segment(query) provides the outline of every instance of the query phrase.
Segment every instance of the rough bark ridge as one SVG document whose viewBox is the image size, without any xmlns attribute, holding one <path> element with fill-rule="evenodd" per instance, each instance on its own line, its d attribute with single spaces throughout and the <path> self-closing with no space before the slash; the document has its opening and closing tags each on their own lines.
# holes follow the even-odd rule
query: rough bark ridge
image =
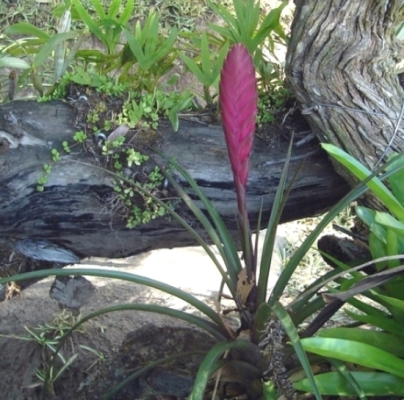
<svg viewBox="0 0 404 400">
<path fill-rule="evenodd" d="M 43 193 L 36 190 L 38 179 L 44 174 L 43 165 L 50 162 L 50 148 L 62 149 L 62 141 L 71 142 L 75 131 L 73 111 L 70 106 L 62 102 L 38 103 L 31 101 L 15 101 L 0 107 L 0 240 L 47 239 L 82 256 L 122 257 L 158 248 L 180 247 L 195 244 L 189 234 L 174 221 L 164 217 L 151 221 L 132 230 L 126 229 L 125 211 L 117 207 L 113 178 L 107 173 L 95 167 L 105 165 L 106 161 L 99 148 L 89 145 L 72 147 L 71 154 L 63 154 L 60 161 L 52 164 L 52 171 Z M 210 199 L 231 231 L 237 233 L 236 214 L 236 200 L 221 126 L 209 126 L 182 121 L 178 132 L 173 132 L 170 126 L 161 123 L 158 134 L 161 139 L 161 150 L 169 157 L 175 157 L 189 172 Z M 305 163 L 293 185 L 282 219 L 286 221 L 312 215 L 327 209 L 342 197 L 347 191 L 347 185 L 333 170 L 331 165 L 315 143 L 293 146 L 291 175 L 306 158 Z M 280 137 L 270 144 L 256 138 L 252 154 L 250 173 L 247 190 L 247 199 L 253 228 L 263 200 L 263 225 L 268 220 L 288 147 L 288 139 Z M 178 204 L 178 210 L 192 222 L 184 205 Z M 9 119 L 11 115 L 15 117 L 16 122 Z"/>
<path fill-rule="evenodd" d="M 292 36 L 287 56 L 287 82 L 299 102 L 302 111 L 320 140 L 330 142 L 342 148 L 372 169 L 381 157 L 386 158 L 385 150 L 389 148 L 387 155 L 394 151 L 404 151 L 403 124 L 394 134 L 398 121 L 404 95 L 394 71 L 397 54 L 397 44 L 395 40 L 394 29 L 398 21 L 402 20 L 404 12 L 403 0 L 355 0 L 351 1 L 339 0 L 298 0 L 292 27 Z M 353 183 L 347 172 L 339 171 L 349 181 Z"/>
</svg>

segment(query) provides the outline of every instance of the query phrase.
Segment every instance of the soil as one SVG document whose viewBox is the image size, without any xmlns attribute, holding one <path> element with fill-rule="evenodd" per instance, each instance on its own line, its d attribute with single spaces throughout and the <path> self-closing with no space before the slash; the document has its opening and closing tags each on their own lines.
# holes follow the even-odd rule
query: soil
<svg viewBox="0 0 404 400">
<path fill-rule="evenodd" d="M 132 360 L 149 360 L 166 356 L 167 348 L 185 351 L 206 350 L 215 342 L 212 337 L 183 322 L 166 316 L 136 311 L 123 311 L 100 316 L 86 323 L 65 342 L 61 351 L 66 360 L 76 353 L 77 358 L 55 383 L 45 398 L 50 399 L 101 399 L 104 394 L 126 376 L 126 370 L 137 367 L 127 362 L 128 354 Z M 48 278 L 29 287 L 18 295 L 0 304 L 0 332 L 2 336 L 0 340 L 0 391 L 3 400 L 35 400 L 41 398 L 42 384 L 36 375 L 37 370 L 41 370 L 48 364 L 50 352 L 36 341 L 20 340 L 17 336 L 29 337 L 25 327 L 32 329 L 42 326 L 62 326 L 63 319 L 69 326 L 69 313 L 60 310 L 58 302 L 48 296 L 53 278 Z M 199 247 L 157 250 L 138 256 L 116 260 L 89 259 L 82 261 L 81 266 L 100 266 L 133 273 L 158 280 L 187 291 L 214 308 L 220 282 L 220 276 L 212 262 Z M 180 300 L 156 290 L 131 283 L 92 277 L 86 277 L 95 287 L 95 292 L 89 302 L 80 309 L 83 316 L 102 308 L 124 303 L 153 303 L 192 313 L 196 313 L 190 306 Z M 170 387 L 171 395 L 184 396 L 188 394 L 200 359 L 189 356 L 186 363 L 182 360 L 181 368 L 169 367 L 135 385 L 130 386 L 131 390 L 113 398 L 120 399 L 147 398 L 146 394 L 161 393 L 167 382 L 177 382 L 179 386 Z M 280 258 L 276 257 L 270 281 L 272 286 L 280 269 Z M 133 343 L 134 336 L 136 347 L 128 347 L 128 343 Z M 230 324 L 236 316 L 231 313 L 229 317 Z M 55 368 L 56 372 L 63 365 L 59 362 Z M 52 328 L 47 328 L 48 335 L 52 334 Z M 103 390 L 94 392 L 97 387 Z"/>
</svg>

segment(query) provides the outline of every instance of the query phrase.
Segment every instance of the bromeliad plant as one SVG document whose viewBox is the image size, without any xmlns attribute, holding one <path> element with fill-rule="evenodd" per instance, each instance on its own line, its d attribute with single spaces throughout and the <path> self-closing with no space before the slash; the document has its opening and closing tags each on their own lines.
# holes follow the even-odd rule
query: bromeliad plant
<svg viewBox="0 0 404 400">
<path fill-rule="evenodd" d="M 340 292 L 334 293 L 332 289 L 325 294 L 330 310 L 334 305 L 341 306 L 345 301 L 360 312 L 346 311 L 346 313 L 360 324 L 368 324 L 378 330 L 354 328 L 348 326 L 326 329 L 319 332 L 317 337 L 305 338 L 301 341 L 305 351 L 327 358 L 333 365 L 336 370 L 318 375 L 314 378 L 322 395 L 357 396 L 362 399 L 368 396 L 384 396 L 391 395 L 402 396 L 404 392 L 404 348 L 403 344 L 404 320 L 404 281 L 402 277 L 404 269 L 402 263 L 404 252 L 404 204 L 403 187 L 404 155 L 393 154 L 386 165 L 380 169 L 385 174 L 373 173 L 344 151 L 330 144 L 323 144 L 323 148 L 334 158 L 343 165 L 356 177 L 366 183 L 380 203 L 385 207 L 386 211 L 375 211 L 363 206 L 356 206 L 356 213 L 369 229 L 368 242 L 361 245 L 369 247 L 372 257 L 370 261 L 362 265 L 355 266 L 355 271 L 350 269 L 351 277 L 342 280 Z M 311 392 L 308 380 L 304 379 L 294 385 L 297 389 Z M 370 265 L 374 267 L 374 273 L 367 277 L 356 271 Z M 373 304 L 354 297 L 359 294 L 371 300 Z M 335 260 L 345 271 L 350 268 Z M 387 177 L 387 185 L 382 181 Z"/>
<path fill-rule="evenodd" d="M 240 232 L 240 245 L 243 255 L 242 259 L 237 252 L 238 247 L 215 208 L 186 170 L 175 161 L 171 161 L 171 165 L 189 184 L 192 191 L 199 199 L 205 211 L 200 208 L 170 174 L 166 172 L 166 177 L 201 225 L 218 251 L 218 258 L 201 235 L 168 205 L 137 183 L 116 174 L 115 178 L 123 180 L 140 193 L 149 196 L 183 227 L 208 254 L 222 275 L 222 288 L 226 286 L 234 303 L 234 309 L 238 314 L 238 327 L 234 328 L 224 319 L 219 310 L 215 310 L 191 295 L 169 285 L 134 274 L 105 270 L 74 268 L 67 270 L 54 270 L 38 271 L 2 279 L 0 283 L 50 275 L 90 275 L 125 280 L 159 289 L 185 301 L 199 311 L 200 316 L 152 304 L 129 304 L 110 307 L 90 314 L 80 320 L 72 329 L 99 315 L 120 310 L 139 310 L 165 314 L 182 319 L 205 330 L 218 339 L 218 343 L 208 353 L 200 367 L 190 399 L 202 400 L 210 377 L 216 370 L 219 377 L 221 371 L 243 385 L 246 394 L 249 399 L 258 399 L 264 394 L 267 399 L 277 398 L 281 393 L 290 396 L 294 389 L 288 378 L 289 369 L 304 369 L 310 389 L 318 399 L 322 399 L 311 372 L 310 360 L 305 353 L 295 327 L 325 305 L 324 300 L 316 294 L 325 278 L 321 277 L 308 288 L 291 306 L 289 314 L 279 301 L 295 269 L 326 225 L 345 207 L 366 190 L 366 183 L 361 184 L 334 207 L 306 240 L 286 265 L 270 296 L 266 295 L 276 232 L 284 203 L 288 162 L 282 175 L 273 206 L 263 247 L 261 263 L 257 266 L 258 242 L 252 242 L 246 198 L 246 188 L 249 169 L 249 157 L 252 147 L 257 109 L 257 90 L 253 61 L 245 46 L 238 44 L 232 47 L 224 63 L 220 84 L 220 101 L 223 124 L 233 176 L 238 208 L 237 218 Z M 332 280 L 339 270 L 328 272 L 326 278 Z M 114 388 L 105 398 L 111 398 L 118 388 Z M 136 378 L 143 371 L 136 371 L 132 378 Z M 286 343 L 287 337 L 294 347 Z M 288 368 L 284 362 L 288 359 Z"/>
</svg>

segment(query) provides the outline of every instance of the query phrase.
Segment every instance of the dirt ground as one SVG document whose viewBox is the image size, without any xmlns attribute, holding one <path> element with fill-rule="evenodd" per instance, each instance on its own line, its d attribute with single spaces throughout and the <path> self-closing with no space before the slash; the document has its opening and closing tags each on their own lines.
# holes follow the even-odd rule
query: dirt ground
<svg viewBox="0 0 404 400">
<path fill-rule="evenodd" d="M 106 314 L 84 324 L 83 330 L 77 332 L 66 343 L 62 351 L 67 360 L 73 353 L 79 355 L 71 366 L 56 383 L 55 392 L 58 397 L 46 397 L 52 399 L 73 399 L 72 395 L 89 374 L 93 372 L 102 362 L 101 357 L 79 346 L 84 344 L 101 353 L 105 359 L 111 359 L 117 354 L 126 335 L 145 325 L 151 324 L 156 327 L 186 327 L 185 323 L 165 316 L 141 312 L 128 311 Z M 212 262 L 204 253 L 203 249 L 195 247 L 180 249 L 158 250 L 142 255 L 120 260 L 100 260 L 90 259 L 83 261 L 80 266 L 85 267 L 87 262 L 91 268 L 98 263 L 105 267 L 137 274 L 158 280 L 187 291 L 213 307 L 220 282 L 220 276 Z M 42 369 L 45 365 L 45 349 L 36 342 L 7 337 L 0 337 L 0 392 L 4 400 L 32 400 L 40 398 L 40 381 L 35 375 L 37 369 Z M 2 335 L 29 336 L 24 327 L 34 328 L 49 323 L 56 324 L 55 319 L 61 312 L 57 302 L 49 297 L 49 291 L 53 278 L 48 278 L 24 290 L 20 295 L 0 304 L 0 331 Z M 156 290 L 131 283 L 110 280 L 102 278 L 87 277 L 96 287 L 95 293 L 88 304 L 82 307 L 81 312 L 84 316 L 101 308 L 123 303 L 150 303 L 168 306 L 177 309 L 194 313 L 190 306 L 180 300 Z M 275 276 L 279 271 L 280 259 L 276 258 L 276 264 L 270 286 L 275 282 Z"/>
</svg>

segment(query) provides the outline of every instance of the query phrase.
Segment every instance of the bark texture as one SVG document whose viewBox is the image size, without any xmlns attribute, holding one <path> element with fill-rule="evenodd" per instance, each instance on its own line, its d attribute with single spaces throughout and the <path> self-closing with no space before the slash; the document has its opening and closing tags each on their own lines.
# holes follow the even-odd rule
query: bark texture
<svg viewBox="0 0 404 400">
<path fill-rule="evenodd" d="M 399 123 L 404 95 L 395 72 L 398 50 L 394 30 L 398 22 L 402 21 L 404 12 L 404 2 L 400 0 L 351 0 L 298 0 L 296 4 L 296 10 L 292 28 L 292 36 L 286 60 L 287 82 L 297 99 L 302 111 L 320 141 L 330 142 L 342 148 L 371 169 L 381 160 L 385 161 L 387 156 L 393 151 L 404 151 L 403 123 Z M 354 182 L 347 172 L 337 169 L 351 184 Z"/>
<path fill-rule="evenodd" d="M 62 141 L 71 143 L 75 129 L 73 112 L 69 105 L 62 102 L 38 103 L 34 101 L 15 101 L 0 107 L 0 224 L 1 228 L 0 238 L 7 242 L 28 239 L 28 244 L 44 246 L 43 240 L 47 240 L 73 252 L 79 256 L 122 257 L 158 248 L 171 248 L 195 244 L 188 233 L 175 222 L 165 217 L 159 218 L 132 230 L 126 228 L 125 210 L 117 204 L 113 176 L 98 168 L 106 165 L 107 161 L 98 148 L 92 145 L 72 147 L 71 153 L 62 155 L 60 162 L 53 163 L 50 154 L 51 148 L 62 150 Z M 237 232 L 236 215 L 237 205 L 221 126 L 209 126 L 193 122 L 181 121 L 179 131 L 174 133 L 168 124 L 161 123 L 157 134 L 160 151 L 169 157 L 175 157 L 190 173 L 211 200 L 229 228 L 233 233 Z M 316 214 L 329 208 L 347 192 L 347 185 L 333 170 L 332 166 L 318 147 L 317 143 L 312 142 L 301 146 L 293 146 L 291 174 L 306 160 L 292 188 L 282 220 L 286 221 Z M 263 200 L 263 227 L 268 220 L 288 147 L 288 139 L 280 136 L 270 143 L 256 138 L 252 155 L 247 194 L 252 227 L 255 228 L 260 207 Z M 43 192 L 37 192 L 37 181 L 44 173 L 43 166 L 46 162 L 52 164 L 52 171 Z M 195 228 L 199 227 L 188 213 L 185 205 L 178 203 L 176 207 Z M 139 176 L 141 171 L 137 170 L 132 176 Z M 132 140 L 140 136 L 138 131 Z"/>
</svg>

